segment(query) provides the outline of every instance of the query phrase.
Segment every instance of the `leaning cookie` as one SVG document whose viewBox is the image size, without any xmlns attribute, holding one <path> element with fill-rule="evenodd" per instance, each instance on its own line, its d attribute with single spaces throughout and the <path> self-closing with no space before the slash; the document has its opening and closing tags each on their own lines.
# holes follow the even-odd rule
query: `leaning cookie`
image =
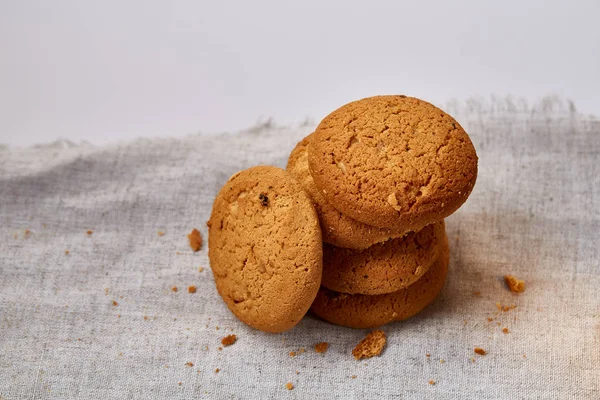
<svg viewBox="0 0 600 400">
<path fill-rule="evenodd" d="M 458 209 L 465 201 L 473 189 L 477 174 L 477 157 L 475 149 L 468 135 L 456 120 L 438 108 L 424 101 L 404 96 L 377 96 L 349 103 L 329 114 L 317 127 L 308 145 L 308 159 L 310 171 L 316 185 L 322 192 L 328 203 L 345 215 L 369 225 L 399 230 L 416 231 L 429 224 L 444 219 Z"/>
<path fill-rule="evenodd" d="M 447 274 L 449 259 L 449 249 L 446 240 L 441 254 L 428 271 L 417 281 L 407 288 L 392 293 L 374 296 L 355 294 L 344 294 L 321 288 L 311 308 L 316 315 L 329 322 L 339 325 L 354 328 L 374 328 L 392 322 L 406 319 L 418 313 L 434 300 L 442 290 Z"/>
<path fill-rule="evenodd" d="M 325 288 L 342 293 L 355 294 L 376 295 L 394 292 L 407 287 L 414 283 L 426 273 L 437 258 L 443 249 L 445 238 L 445 225 L 442 221 L 428 226 L 416 233 L 411 233 L 404 237 L 390 240 L 384 243 L 376 244 L 362 251 L 339 248 L 325 244 L 323 250 L 323 276 L 321 284 Z"/>
<path fill-rule="evenodd" d="M 309 170 L 307 149 L 312 133 L 298 143 L 290 155 L 286 170 L 299 181 L 312 199 L 318 214 L 324 242 L 339 247 L 353 249 L 365 249 L 376 243 L 384 242 L 389 239 L 403 236 L 407 231 L 382 228 L 378 228 L 365 224 L 346 216 L 329 204 L 315 184 Z"/>
<path fill-rule="evenodd" d="M 230 178 L 216 197 L 209 222 L 209 258 L 218 292 L 232 312 L 242 321 L 257 329 L 269 332 L 280 332 L 289 329 L 298 323 L 308 310 L 319 289 L 322 272 L 322 239 L 317 215 L 311 200 L 298 182 L 284 170 L 269 166 L 258 166 L 239 172 Z"/>
</svg>

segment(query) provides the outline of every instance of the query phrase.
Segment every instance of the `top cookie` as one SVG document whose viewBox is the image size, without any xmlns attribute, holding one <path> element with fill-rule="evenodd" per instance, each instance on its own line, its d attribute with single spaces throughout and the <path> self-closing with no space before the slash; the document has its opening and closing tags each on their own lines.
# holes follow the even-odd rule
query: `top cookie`
<svg viewBox="0 0 600 400">
<path fill-rule="evenodd" d="M 318 126 L 308 146 L 308 158 L 310 170 L 315 183 L 330 204 L 344 214 L 363 223 L 383 228 L 416 231 L 429 224 L 443 219 L 451 214 L 463 204 L 472 190 L 477 174 L 477 157 L 473 144 L 464 130 L 454 119 L 433 105 L 421 100 L 404 96 L 378 96 L 364 99 L 347 104 L 328 115 Z"/>
<path fill-rule="evenodd" d="M 209 222 L 209 258 L 218 292 L 231 310 L 240 320 L 257 329 L 270 332 L 282 332 L 296 325 L 308 310 L 319 289 L 322 272 L 322 238 L 317 216 L 312 202 L 299 183 L 283 170 L 269 166 L 261 166 L 248 169 L 233 175 L 220 191 L 215 200 Z"/>
<path fill-rule="evenodd" d="M 318 214 L 324 242 L 338 247 L 361 250 L 378 243 L 403 236 L 406 232 L 402 230 L 386 229 L 378 228 L 362 223 L 344 215 L 329 204 L 315 184 L 309 170 L 307 149 L 309 141 L 313 135 L 311 134 L 298 143 L 290 155 L 286 169 L 302 185 L 314 202 L 315 207 Z"/>
</svg>

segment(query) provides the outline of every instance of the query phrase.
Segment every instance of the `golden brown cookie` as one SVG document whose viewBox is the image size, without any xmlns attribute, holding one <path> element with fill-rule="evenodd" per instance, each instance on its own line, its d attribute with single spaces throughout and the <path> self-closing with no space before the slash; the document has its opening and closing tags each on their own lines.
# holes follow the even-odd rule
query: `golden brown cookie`
<svg viewBox="0 0 600 400">
<path fill-rule="evenodd" d="M 307 149 L 312 133 L 298 143 L 290 155 L 286 170 L 299 181 L 314 202 L 318 214 L 324 242 L 338 247 L 354 249 L 365 249 L 376 243 L 384 242 L 389 239 L 403 236 L 407 232 L 403 230 L 383 229 L 364 224 L 344 215 L 329 204 L 315 184 L 309 170 Z"/>
<path fill-rule="evenodd" d="M 325 244 L 323 248 L 323 276 L 321 285 L 328 289 L 343 293 L 373 295 L 389 293 L 408 287 L 424 275 L 438 257 L 443 247 L 445 238 L 445 225 L 443 221 L 428 226 L 416 233 L 411 233 L 404 237 L 377 244 L 367 249 L 361 251 L 340 248 Z"/>
<path fill-rule="evenodd" d="M 379 227 L 410 231 L 416 231 L 429 224 L 443 219 L 451 214 L 463 204 L 472 190 L 477 174 L 477 156 L 471 140 L 458 122 L 438 108 L 424 101 L 404 96 L 378 96 L 364 99 L 347 104 L 328 115 L 318 126 L 308 146 L 308 160 L 311 173 L 316 185 L 330 204 L 344 214 L 363 223 Z"/>
<path fill-rule="evenodd" d="M 320 286 L 322 270 L 322 240 L 316 212 L 309 197 L 298 182 L 285 171 L 271 166 L 259 166 L 242 171 L 232 176 L 223 187 L 215 199 L 209 224 L 209 258 L 218 292 L 231 310 L 240 320 L 257 329 L 269 332 L 280 332 L 289 329 L 298 323 L 308 310 Z"/>
<path fill-rule="evenodd" d="M 442 290 L 447 274 L 449 259 L 449 250 L 446 238 L 440 255 L 427 272 L 418 280 L 407 288 L 392 293 L 373 296 L 357 294 L 352 295 L 335 292 L 322 287 L 319 291 L 311 309 L 316 315 L 325 320 L 335 324 L 353 328 L 374 328 L 392 322 L 406 319 L 418 313 L 434 300 Z"/>
</svg>

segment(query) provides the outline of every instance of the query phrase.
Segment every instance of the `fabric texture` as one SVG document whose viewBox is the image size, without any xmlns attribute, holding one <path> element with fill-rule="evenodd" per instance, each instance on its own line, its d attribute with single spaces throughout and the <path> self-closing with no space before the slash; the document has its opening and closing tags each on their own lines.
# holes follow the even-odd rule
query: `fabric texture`
<svg viewBox="0 0 600 400">
<path fill-rule="evenodd" d="M 572 106 L 555 99 L 546 99 L 533 108 L 510 100 L 454 102 L 445 107 L 469 132 L 479 154 L 479 176 L 471 197 L 447 222 L 451 256 L 448 279 L 440 297 L 417 317 L 383 327 L 389 342 L 380 357 L 356 361 L 350 351 L 369 331 L 336 327 L 308 314 L 296 328 L 278 335 L 255 331 L 234 318 L 217 294 L 207 258 L 206 227 L 214 197 L 228 177 L 239 170 L 262 163 L 284 167 L 292 147 L 314 127 L 280 128 L 265 124 L 237 134 L 196 135 L 181 139 L 140 140 L 101 148 L 65 143 L 22 149 L 0 148 L 0 399 L 69 399 L 308 398 L 315 399 L 438 398 L 508 399 L 525 398 L 596 399 L 600 397 L 600 120 L 578 114 Z M 508 273 L 526 281 L 525 293 L 509 293 L 502 279 Z M 206 242 L 196 254 L 188 246 L 187 233 L 198 227 Z M 220 350 L 222 337 L 236 333 L 238 342 Z M 328 352 L 317 354 L 313 346 L 319 342 L 329 342 Z M 482 356 L 473 352 L 477 345 L 488 353 Z M 516 307 L 500 312 L 496 304 Z M 187 286 L 196 285 L 197 293 L 188 293 Z"/>
</svg>

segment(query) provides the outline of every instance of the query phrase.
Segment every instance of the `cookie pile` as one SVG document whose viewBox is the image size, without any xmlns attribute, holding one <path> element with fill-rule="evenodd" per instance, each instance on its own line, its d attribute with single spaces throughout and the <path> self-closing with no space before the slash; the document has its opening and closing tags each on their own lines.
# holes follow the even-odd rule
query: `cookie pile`
<svg viewBox="0 0 600 400">
<path fill-rule="evenodd" d="M 468 135 L 453 118 L 429 103 L 405 96 L 378 96 L 350 103 L 329 114 L 312 133 L 301 141 L 291 153 L 286 172 L 274 167 L 255 167 L 233 176 L 217 196 L 209 224 L 209 255 L 219 293 L 236 316 L 253 327 L 273 332 L 288 329 L 297 323 L 310 307 L 316 315 L 332 323 L 355 328 L 374 327 L 413 316 L 434 300 L 442 289 L 448 269 L 449 251 L 444 219 L 460 207 L 472 191 L 477 175 L 477 155 Z"/>
</svg>

